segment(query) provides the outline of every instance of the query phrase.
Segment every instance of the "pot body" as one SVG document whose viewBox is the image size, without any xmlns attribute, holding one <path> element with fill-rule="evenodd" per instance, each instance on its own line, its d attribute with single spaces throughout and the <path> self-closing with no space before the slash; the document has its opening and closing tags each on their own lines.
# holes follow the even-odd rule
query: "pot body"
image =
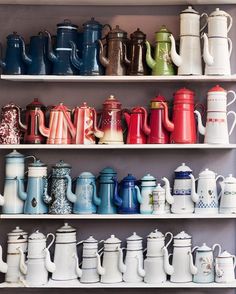
<svg viewBox="0 0 236 294">
<path fill-rule="evenodd" d="M 123 180 L 121 184 L 121 187 L 119 193 L 121 200 L 122 198 L 122 203 L 120 207 L 119 205 L 118 212 L 118 213 L 123 214 L 136 214 L 140 213 L 140 207 L 138 199 L 137 191 L 138 187 L 136 186 L 134 181 L 129 181 Z"/>
<path fill-rule="evenodd" d="M 210 283 L 214 282 L 215 277 L 214 268 L 214 262 L 212 249 L 211 251 L 199 251 L 197 250 L 195 261 L 195 267 L 196 265 L 198 271 L 196 272 L 198 273 L 193 276 L 193 282 L 198 283 Z"/>
<path fill-rule="evenodd" d="M 140 264 L 143 269 L 143 253 L 142 249 L 139 250 L 127 250 L 125 260 L 126 270 L 124 274 L 123 275 L 123 280 L 128 283 L 138 283 L 143 281 L 143 277 L 139 275 L 138 270 Z"/>
<path fill-rule="evenodd" d="M 150 257 L 148 256 L 144 261 L 144 267 L 145 273 L 144 282 L 148 283 L 149 284 L 163 283 L 167 281 L 167 275 L 164 269 L 164 258 L 163 256 L 155 257 Z"/>
<path fill-rule="evenodd" d="M 142 203 L 140 205 L 140 213 L 143 214 L 152 214 L 153 212 L 153 197 L 152 192 L 155 187 L 155 185 L 153 186 L 149 185 L 151 186 L 142 186 L 141 189 Z"/>
<path fill-rule="evenodd" d="M 220 14 L 216 16 L 216 15 L 211 16 L 211 14 L 208 18 L 208 33 L 209 37 L 215 37 L 213 36 L 222 37 L 227 37 L 229 31 L 231 27 L 232 23 L 228 24 L 228 18 L 230 18 L 231 17 L 227 14 L 229 13 L 220 13 Z M 219 11 L 219 8 L 218 9 Z"/>
<path fill-rule="evenodd" d="M 169 143 L 169 134 L 165 127 L 164 126 L 163 121 L 164 117 L 163 108 L 161 107 L 159 108 L 151 108 L 150 117 L 150 127 L 151 131 L 147 141 L 148 144 L 165 144 Z"/>
<path fill-rule="evenodd" d="M 42 286 L 47 284 L 48 280 L 48 271 L 47 271 L 44 258 L 40 258 L 34 259 L 28 258 L 27 265 L 26 283 L 31 287 Z"/>
<path fill-rule="evenodd" d="M 155 215 L 168 213 L 170 208 L 167 202 L 166 201 L 166 195 L 165 191 L 154 191 L 152 192 L 153 204 L 153 214 L 155 214 Z"/>
<path fill-rule="evenodd" d="M 143 130 L 144 120 L 144 113 L 137 108 L 138 109 L 133 109 L 133 110 L 130 116 L 130 120 L 128 126 L 128 132 L 127 137 L 126 144 L 146 144 L 147 140 L 147 136 L 145 134 Z"/>
<path fill-rule="evenodd" d="M 82 277 L 81 275 L 80 282 L 83 283 L 96 283 L 100 281 L 100 277 L 97 270 L 97 259 L 96 254 L 95 256 L 85 257 L 83 255 L 82 264 Z"/>
<path fill-rule="evenodd" d="M 219 211 L 221 212 L 219 213 L 226 213 L 224 214 L 231 213 L 235 214 L 236 212 L 236 184 L 234 183 L 225 183 L 224 190 L 223 188 L 223 193 L 221 196 L 220 207 Z"/>
<path fill-rule="evenodd" d="M 234 271 L 235 265 L 235 257 L 233 256 L 229 257 L 217 257 L 215 261 L 216 267 L 216 272 L 215 281 L 218 283 L 229 283 L 234 281 L 235 279 L 235 275 Z"/>
<path fill-rule="evenodd" d="M 122 274 L 119 268 L 119 263 L 120 253 L 117 247 L 117 250 L 113 250 L 109 251 L 104 250 L 103 260 L 103 264 L 102 265 L 105 270 L 105 274 L 101 276 L 101 283 L 117 283 L 122 282 Z"/>
<path fill-rule="evenodd" d="M 170 56 L 171 43 L 168 41 L 158 41 L 157 43 L 156 41 L 155 52 L 155 59 L 156 63 L 152 70 L 152 75 L 174 75 L 175 73 L 175 71 L 173 63 Z"/>
</svg>

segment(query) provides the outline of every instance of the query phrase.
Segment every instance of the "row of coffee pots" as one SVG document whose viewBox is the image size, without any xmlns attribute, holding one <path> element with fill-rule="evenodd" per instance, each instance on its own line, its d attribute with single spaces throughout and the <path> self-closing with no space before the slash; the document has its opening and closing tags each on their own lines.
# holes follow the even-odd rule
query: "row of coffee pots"
<svg viewBox="0 0 236 294">
<path fill-rule="evenodd" d="M 124 144 L 124 139 L 126 144 L 165 144 L 170 143 L 189 144 L 193 144 L 197 142 L 197 129 L 195 115 L 196 113 L 198 120 L 198 129 L 200 134 L 204 135 L 204 143 L 213 144 L 227 144 L 236 124 L 236 113 L 233 111 L 227 111 L 227 107 L 236 101 L 236 95 L 234 91 L 227 91 L 218 85 L 208 90 L 207 97 L 207 107 L 206 126 L 204 127 L 202 121 L 201 114 L 196 108 L 200 107 L 203 111 L 204 105 L 194 103 L 194 92 L 185 88 L 181 88 L 174 93 L 174 97 L 172 113 L 172 120 L 169 119 L 169 112 L 170 108 L 165 98 L 159 95 L 150 101 L 150 116 L 145 108 L 140 106 L 134 107 L 130 110 L 126 109 L 122 109 L 122 105 L 120 101 L 112 95 L 105 100 L 100 115 L 99 123 L 97 123 L 97 113 L 95 109 L 84 103 L 79 107 L 75 107 L 73 111 L 73 120 L 70 109 L 61 103 L 51 108 L 49 118 L 49 127 L 46 126 L 46 107 L 36 99 L 26 107 L 25 118 L 25 125 L 21 120 L 21 112 L 19 107 L 12 103 L 8 104 L 2 108 L 2 112 L 0 124 L 0 144 L 20 144 L 23 136 L 24 143 L 38 144 L 46 142 L 48 144 L 95 144 L 97 140 L 99 144 Z M 228 118 L 230 115 L 234 117 L 230 130 L 228 130 Z M 127 126 L 126 137 L 124 134 L 125 128 L 122 122 L 124 117 Z M 228 101 L 229 95 L 232 95 L 232 99 Z"/>
<path fill-rule="evenodd" d="M 202 283 L 210 283 L 214 282 L 223 283 L 231 282 L 235 280 L 234 268 L 235 268 L 235 256 L 226 251 L 222 252 L 220 244 L 215 244 L 209 248 L 205 243 L 201 246 L 196 246 L 192 249 L 192 237 L 183 231 L 175 236 L 170 232 L 163 234 L 160 231 L 156 230 L 147 236 L 147 247 L 143 250 L 143 238 L 134 233 L 126 239 L 127 245 L 125 249 L 121 247 L 122 241 L 113 235 L 106 240 L 102 240 L 99 242 L 92 236 L 85 240 L 77 242 L 76 229 L 66 223 L 56 231 L 56 237 L 51 232 L 46 236 L 37 230 L 28 237 L 28 234 L 18 227 L 11 231 L 8 235 L 7 262 L 5 263 L 0 255 L 0 272 L 6 273 L 5 282 L 9 284 L 15 283 L 25 286 L 42 286 L 48 283 L 49 273 L 51 273 L 51 282 L 57 283 L 61 281 L 74 281 L 78 282 L 79 277 L 81 283 L 118 283 L 123 281 L 127 283 L 138 283 L 143 281 L 147 283 L 154 284 L 163 283 L 167 281 L 167 275 L 170 276 L 170 281 L 174 283 L 185 283 L 189 282 Z M 170 264 L 168 248 L 173 239 L 173 251 L 172 264 Z M 54 242 L 55 239 L 54 261 L 52 263 L 49 250 Z M 83 245 L 82 254 L 82 260 L 80 264 L 77 249 L 78 245 Z M 217 258 L 214 257 L 216 247 L 218 249 Z M 51 242 L 47 246 L 47 239 L 52 238 Z M 103 243 L 103 247 L 99 248 L 99 243 Z M 195 264 L 193 257 L 195 251 Z M 0 251 L 2 254 L 2 248 L 0 245 Z M 146 254 L 145 261 L 143 254 Z M 124 251 L 126 251 L 125 258 L 124 257 Z"/>
<path fill-rule="evenodd" d="M 78 75 L 100 75 L 104 74 L 109 75 L 147 75 L 150 67 L 153 75 L 175 75 L 175 66 L 178 66 L 178 75 L 202 75 L 202 64 L 200 34 L 204 28 L 208 27 L 208 37 L 204 32 L 203 36 L 204 42 L 203 57 L 205 64 L 205 75 L 227 75 L 231 74 L 230 63 L 230 57 L 232 50 L 232 42 L 228 37 L 228 33 L 232 25 L 232 17 L 226 12 L 216 8 L 209 16 L 205 13 L 201 15 L 190 6 L 180 13 L 180 46 L 179 55 L 176 51 L 175 39 L 164 25 L 155 35 L 156 42 L 155 47 L 155 58 L 152 58 L 151 47 L 144 34 L 139 28 L 131 34 L 129 40 L 126 32 L 122 30 L 117 26 L 113 29 L 108 25 L 102 25 L 93 18 L 83 24 L 83 32 L 78 32 L 78 26 L 73 24 L 68 20 L 58 24 L 54 47 L 51 35 L 48 30 L 30 38 L 29 50 L 27 54 L 23 38 L 16 33 L 8 35 L 5 61 L 1 61 L 1 65 L 5 74 L 35 74 Z M 102 31 L 106 26 L 110 29 L 106 36 L 106 45 L 103 45 Z M 205 24 L 200 29 L 200 21 L 201 17 L 205 17 Z"/>
<path fill-rule="evenodd" d="M 3 196 L 0 196 L 0 204 L 2 206 L 2 212 L 6 214 L 44 214 L 48 213 L 55 214 L 92 214 L 97 212 L 99 214 L 113 214 L 117 213 L 124 214 L 163 214 L 172 212 L 177 214 L 186 213 L 210 214 L 223 213 L 236 213 L 236 179 L 231 175 L 225 178 L 208 169 L 206 169 L 199 174 L 197 192 L 195 188 L 195 179 L 190 168 L 183 163 L 175 171 L 174 182 L 172 194 L 169 181 L 165 176 L 160 180 L 165 184 L 162 188 L 161 182 L 157 183 L 157 179 L 153 176 L 147 173 L 139 182 L 132 174 L 128 174 L 119 184 L 117 178 L 117 172 L 113 169 L 109 167 L 104 168 L 100 173 L 98 179 L 98 192 L 97 189 L 96 178 L 91 172 L 84 172 L 74 179 L 75 185 L 75 193 L 72 192 L 71 166 L 63 161 L 56 163 L 52 168 L 51 175 L 48 177 L 47 165 L 40 161 L 34 158 L 34 162 L 28 165 L 26 191 L 24 186 L 25 178 L 25 160 L 28 158 L 15 150 L 6 156 L 5 179 Z M 217 183 L 218 179 L 223 179 L 220 183 L 221 187 L 221 193 L 217 193 Z M 219 210 L 219 198 L 221 198 L 220 205 Z M 50 184 L 48 189 L 48 178 Z"/>
</svg>

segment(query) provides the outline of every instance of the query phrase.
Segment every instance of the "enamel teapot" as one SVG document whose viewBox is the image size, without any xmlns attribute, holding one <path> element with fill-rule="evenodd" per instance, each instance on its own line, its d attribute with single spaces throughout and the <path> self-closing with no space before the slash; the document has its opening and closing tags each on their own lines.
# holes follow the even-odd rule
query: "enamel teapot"
<svg viewBox="0 0 236 294">
<path fill-rule="evenodd" d="M 125 261 L 122 267 L 123 277 L 124 282 L 129 283 L 135 283 L 142 282 L 145 275 L 145 272 L 143 268 L 143 248 L 142 243 L 143 239 L 134 232 L 130 237 L 126 238 L 127 244 L 126 252 Z"/>
<path fill-rule="evenodd" d="M 196 250 L 195 265 L 197 269 L 196 275 L 195 273 L 193 277 L 193 282 L 198 283 L 210 283 L 214 282 L 215 278 L 214 259 L 213 253 L 217 247 L 219 256 L 221 253 L 221 247 L 219 244 L 215 244 L 211 247 L 213 248 L 208 247 L 204 242 L 201 246 L 197 246 L 193 248 L 192 253 Z"/>
<path fill-rule="evenodd" d="M 173 273 L 171 274 L 170 281 L 176 283 L 183 283 L 192 282 L 193 276 L 193 275 L 197 273 L 197 268 L 195 265 L 194 266 L 191 245 L 192 247 L 192 237 L 183 231 L 175 236 L 174 237 L 174 241 L 173 258 L 172 265 L 174 269 Z"/>
<path fill-rule="evenodd" d="M 198 180 L 197 194 L 199 198 L 195 205 L 195 213 L 198 214 L 217 214 L 219 205 L 218 200 L 219 202 L 219 196 L 217 192 L 217 182 L 219 179 L 223 179 L 224 181 L 224 177 L 220 175 L 216 176 L 216 173 L 206 168 L 204 171 L 200 172 Z"/>
<path fill-rule="evenodd" d="M 151 48 L 150 44 L 147 40 L 146 42 L 147 50 L 146 56 L 146 60 L 148 65 L 152 70 L 152 75 L 174 75 L 175 73 L 174 65 L 171 59 L 170 53 L 171 45 L 170 36 L 171 34 L 166 27 L 166 26 L 163 25 L 158 32 L 155 33 L 155 42 L 156 40 L 155 49 L 155 56 L 154 60 L 151 54 Z"/>
<path fill-rule="evenodd" d="M 52 275 L 52 279 L 60 281 L 75 280 L 79 277 L 81 277 L 82 273 L 81 269 L 79 268 L 77 250 L 77 246 L 83 242 L 77 242 L 76 237 L 76 229 L 72 227 L 66 222 L 63 226 L 56 230 L 56 234 L 55 249 L 54 256 L 55 270 Z"/>
<path fill-rule="evenodd" d="M 46 236 L 37 230 L 29 236 L 28 241 L 28 247 L 27 260 L 28 261 L 24 262 L 24 253 L 22 249 L 18 249 L 22 255 L 21 260 L 20 267 L 22 271 L 26 273 L 26 283 L 29 287 L 44 286 L 48 281 L 48 272 L 53 273 L 55 270 L 55 264 L 51 261 L 50 254 L 49 250 L 53 243 L 54 243 L 55 237 L 51 232 Z M 51 243 L 47 247 L 46 244 L 47 238 L 52 237 Z"/>
<path fill-rule="evenodd" d="M 215 262 L 215 274 L 216 272 L 215 282 L 220 283 L 227 283 L 234 282 L 235 280 L 235 273 L 236 259 L 235 255 L 232 255 L 226 251 L 222 252 L 224 253 L 221 253 L 216 257 Z"/>
<path fill-rule="evenodd" d="M 173 274 L 173 267 L 170 265 L 169 260 L 168 248 L 171 243 L 173 239 L 173 233 L 167 232 L 164 236 L 160 231 L 156 230 L 150 233 L 147 238 L 147 249 L 146 258 L 144 261 L 144 269 L 145 271 L 144 282 L 152 284 L 157 283 L 162 283 L 166 282 L 167 278 L 167 274 L 169 275 Z M 165 244 L 167 236 L 170 236 L 170 240 Z"/>
<path fill-rule="evenodd" d="M 163 188 L 159 182 L 155 188 L 154 188 L 152 192 L 153 206 L 153 214 L 157 215 L 162 214 L 169 213 L 170 211 L 170 205 L 174 203 L 174 198 L 171 194 L 171 191 L 169 181 L 167 178 L 163 177 L 162 180 L 165 184 Z"/>
<path fill-rule="evenodd" d="M 231 174 L 229 174 L 224 180 L 220 182 L 221 188 L 221 192 L 220 207 L 219 212 L 225 214 L 231 214 L 231 213 L 235 214 L 236 212 L 236 178 Z"/>
<path fill-rule="evenodd" d="M 143 214 L 152 214 L 153 212 L 153 203 L 152 194 L 153 190 L 156 186 L 156 178 L 154 177 L 150 174 L 147 174 L 141 178 L 141 192 L 140 190 L 141 196 L 140 213 Z"/>
<path fill-rule="evenodd" d="M 128 132 L 126 142 L 126 144 L 146 144 L 147 140 L 147 135 L 149 135 L 151 131 L 151 130 L 147 123 L 147 119 L 148 115 L 146 109 L 143 107 L 133 107 L 130 114 L 126 111 L 124 112 L 124 116 L 127 124 L 128 126 Z"/>
</svg>

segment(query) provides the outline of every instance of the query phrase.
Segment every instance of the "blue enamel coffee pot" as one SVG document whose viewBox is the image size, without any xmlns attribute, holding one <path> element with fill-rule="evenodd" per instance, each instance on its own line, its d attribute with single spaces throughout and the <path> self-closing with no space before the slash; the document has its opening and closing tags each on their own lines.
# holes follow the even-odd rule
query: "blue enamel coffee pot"
<svg viewBox="0 0 236 294">
<path fill-rule="evenodd" d="M 82 58 L 78 57 L 76 44 L 71 41 L 72 53 L 71 59 L 73 64 L 76 68 L 80 70 L 80 75 L 100 75 L 104 74 L 104 68 L 101 64 L 99 60 L 99 45 L 97 41 L 102 38 L 102 30 L 106 27 L 110 25 L 103 25 L 101 24 L 93 18 L 83 24 L 83 33 L 82 54 Z"/>
<path fill-rule="evenodd" d="M 136 214 L 140 213 L 140 203 L 142 202 L 142 198 L 139 187 L 136 185 L 137 181 L 137 180 L 132 174 L 128 174 L 121 182 L 120 184 L 119 195 L 116 193 L 114 198 L 115 202 L 118 207 L 118 213 L 125 214 Z"/>
<path fill-rule="evenodd" d="M 99 180 L 99 187 L 98 198 L 95 194 L 94 197 L 94 202 L 98 207 L 97 213 L 102 214 L 116 214 L 117 212 L 117 208 L 114 201 L 114 195 L 118 193 L 117 192 L 118 183 L 116 178 L 117 174 L 112 168 L 108 167 L 103 169 L 100 173 Z"/>
<path fill-rule="evenodd" d="M 39 32 L 38 35 L 30 37 L 29 51 L 28 55 L 26 52 L 24 39 L 22 38 L 21 37 L 23 50 L 22 53 L 22 57 L 27 66 L 27 74 L 32 75 L 46 75 L 51 73 L 51 69 L 52 65 L 50 60 L 48 59 L 47 54 L 48 41 L 48 37 L 46 36 L 41 32 Z"/>
<path fill-rule="evenodd" d="M 52 61 L 53 65 L 53 74 L 58 75 L 71 75 L 79 73 L 78 69 L 72 64 L 71 59 L 71 51 L 72 51 L 70 42 L 77 44 L 79 36 L 78 33 L 78 26 L 73 24 L 72 24 L 70 20 L 64 20 L 64 22 L 57 24 L 57 30 L 56 41 L 55 52 L 52 48 L 52 43 L 51 34 L 47 31 L 44 32 L 48 35 L 48 58 Z"/>
<path fill-rule="evenodd" d="M 25 74 L 26 72 L 26 67 L 22 57 L 22 50 L 23 50 L 22 46 L 21 37 L 15 32 L 13 32 L 13 33 L 7 36 L 7 46 L 6 51 L 5 60 L 0 60 L 0 65 L 3 69 L 3 74 L 12 75 L 18 75 Z"/>
</svg>

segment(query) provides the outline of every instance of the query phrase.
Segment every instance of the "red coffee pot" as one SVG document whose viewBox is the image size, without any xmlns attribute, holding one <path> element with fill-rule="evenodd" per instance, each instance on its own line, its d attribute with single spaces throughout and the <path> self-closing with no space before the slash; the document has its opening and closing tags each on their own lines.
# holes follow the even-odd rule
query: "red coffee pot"
<svg viewBox="0 0 236 294">
<path fill-rule="evenodd" d="M 128 112 L 124 112 L 125 119 L 128 126 L 128 132 L 127 137 L 126 144 L 146 144 L 147 140 L 147 135 L 149 135 L 151 131 L 151 130 L 147 124 L 147 112 L 145 108 L 143 107 L 134 107 L 136 108 L 132 108 L 130 115 Z"/>
<path fill-rule="evenodd" d="M 170 138 L 170 143 L 185 144 L 192 144 L 196 143 L 196 125 L 194 111 L 194 92 L 185 88 L 180 88 L 174 95 L 174 101 L 173 110 L 172 123 L 168 117 L 168 107 L 166 103 L 162 102 L 164 109 L 164 120 L 163 120 L 165 128 L 171 133 Z"/>
<path fill-rule="evenodd" d="M 169 143 L 169 133 L 165 127 L 164 124 L 164 107 L 162 103 L 166 103 L 166 99 L 162 96 L 158 95 L 158 96 L 152 99 L 150 105 L 150 110 L 151 108 L 150 115 L 150 127 L 151 131 L 148 137 L 148 139 L 147 143 L 152 144 L 165 144 Z"/>
</svg>

